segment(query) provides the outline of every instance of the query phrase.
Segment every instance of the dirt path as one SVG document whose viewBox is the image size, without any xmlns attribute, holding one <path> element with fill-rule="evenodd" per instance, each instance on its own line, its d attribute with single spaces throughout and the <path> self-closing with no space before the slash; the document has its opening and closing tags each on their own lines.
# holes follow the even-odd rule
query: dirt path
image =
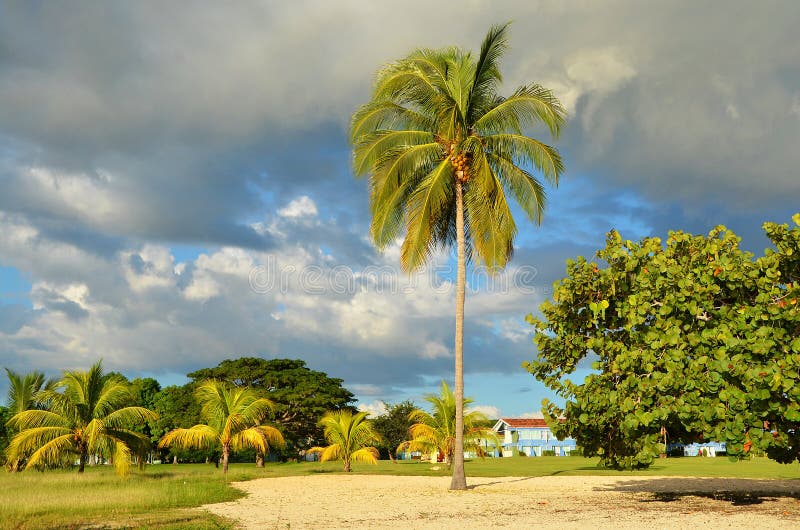
<svg viewBox="0 0 800 530">
<path fill-rule="evenodd" d="M 355 528 L 451 529 L 468 530 L 486 528 L 552 527 L 558 530 L 576 528 L 690 528 L 695 529 L 732 528 L 787 529 L 800 527 L 800 481 L 705 478 L 646 477 L 599 477 L 471 478 L 469 491 L 448 492 L 449 478 L 363 475 L 320 475 L 261 479 L 233 484 L 249 494 L 239 501 L 203 506 L 208 511 L 237 520 L 244 529 L 312 529 Z"/>
</svg>

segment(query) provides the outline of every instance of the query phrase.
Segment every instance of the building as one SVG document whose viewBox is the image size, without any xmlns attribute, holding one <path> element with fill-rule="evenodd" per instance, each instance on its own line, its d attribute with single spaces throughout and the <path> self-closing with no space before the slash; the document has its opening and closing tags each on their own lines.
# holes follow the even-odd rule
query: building
<svg viewBox="0 0 800 530">
<path fill-rule="evenodd" d="M 521 453 L 530 456 L 542 456 L 544 451 L 551 451 L 557 456 L 566 456 L 576 449 L 576 443 L 574 439 L 569 438 L 560 441 L 553 434 L 543 418 L 500 418 L 493 427 L 494 431 L 498 433 L 502 443 L 504 457 L 516 456 Z"/>
</svg>

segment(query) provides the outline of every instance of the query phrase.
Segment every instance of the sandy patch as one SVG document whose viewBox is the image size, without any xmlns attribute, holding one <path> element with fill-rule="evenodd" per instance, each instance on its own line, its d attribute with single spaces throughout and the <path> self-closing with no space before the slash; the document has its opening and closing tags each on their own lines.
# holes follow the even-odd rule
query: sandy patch
<svg viewBox="0 0 800 530">
<path fill-rule="evenodd" d="M 238 501 L 204 506 L 207 511 L 236 520 L 243 529 L 328 529 L 351 528 L 456 529 L 554 527 L 558 529 L 611 528 L 742 528 L 777 529 L 800 528 L 800 481 L 708 478 L 642 477 L 589 477 L 469 478 L 470 490 L 460 492 L 447 491 L 450 478 L 359 475 L 317 475 L 297 477 L 268 478 L 233 484 L 249 494 Z"/>
</svg>

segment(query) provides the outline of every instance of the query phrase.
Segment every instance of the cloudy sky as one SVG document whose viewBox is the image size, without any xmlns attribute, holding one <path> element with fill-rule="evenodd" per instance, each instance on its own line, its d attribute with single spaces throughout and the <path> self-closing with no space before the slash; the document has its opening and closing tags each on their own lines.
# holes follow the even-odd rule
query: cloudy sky
<svg viewBox="0 0 800 530">
<path fill-rule="evenodd" d="M 536 411 L 547 391 L 519 366 L 536 355 L 524 314 L 536 310 L 569 257 L 594 254 L 612 227 L 631 240 L 678 229 L 701 233 L 720 223 L 737 231 L 746 247 L 759 253 L 768 244 L 759 231 L 763 221 L 787 222 L 800 205 L 800 4 L 792 0 L 753 2 L 530 1 L 402 2 L 297 0 L 292 2 L 143 2 L 0 2 L 0 364 L 19 371 L 85 368 L 101 357 L 107 368 L 181 384 L 187 372 L 242 355 L 302 358 L 313 368 L 341 378 L 366 407 L 378 400 L 418 399 L 452 374 L 454 292 L 451 255 L 440 255 L 425 273 L 411 277 L 399 274 L 397 247 L 380 255 L 369 242 L 366 183 L 353 179 L 345 130 L 354 107 L 367 100 L 373 76 L 380 65 L 417 47 L 460 46 L 476 50 L 490 24 L 513 20 L 509 50 L 503 62 L 504 92 L 533 81 L 552 89 L 570 111 L 570 125 L 557 143 L 568 166 L 560 187 L 550 190 L 545 222 L 539 227 L 521 224 L 516 255 L 504 277 L 489 283 L 477 270 L 467 299 L 466 392 L 491 415 L 519 415 Z"/>
</svg>

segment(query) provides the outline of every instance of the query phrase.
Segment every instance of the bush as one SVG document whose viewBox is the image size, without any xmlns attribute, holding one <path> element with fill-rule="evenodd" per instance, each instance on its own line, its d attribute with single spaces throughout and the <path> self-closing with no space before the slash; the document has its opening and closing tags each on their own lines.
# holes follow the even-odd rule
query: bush
<svg viewBox="0 0 800 530">
<path fill-rule="evenodd" d="M 542 451 L 542 456 L 556 456 L 555 451 L 553 450 L 546 450 Z"/>
<path fill-rule="evenodd" d="M 569 456 L 583 457 L 583 452 L 582 448 L 578 447 L 576 447 L 569 452 Z"/>
</svg>

